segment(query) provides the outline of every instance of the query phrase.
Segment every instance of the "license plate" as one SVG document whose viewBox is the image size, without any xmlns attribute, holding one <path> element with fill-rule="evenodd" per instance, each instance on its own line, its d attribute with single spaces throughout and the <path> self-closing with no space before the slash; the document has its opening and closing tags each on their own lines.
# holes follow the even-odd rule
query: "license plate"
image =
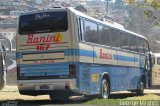
<svg viewBox="0 0 160 106">
<path fill-rule="evenodd" d="M 39 89 L 44 90 L 49 89 L 49 86 L 47 85 L 43 85 L 39 87 L 41 88 Z"/>
<path fill-rule="evenodd" d="M 36 85 L 35 88 L 35 90 L 53 90 L 54 89 L 53 85 Z"/>
</svg>

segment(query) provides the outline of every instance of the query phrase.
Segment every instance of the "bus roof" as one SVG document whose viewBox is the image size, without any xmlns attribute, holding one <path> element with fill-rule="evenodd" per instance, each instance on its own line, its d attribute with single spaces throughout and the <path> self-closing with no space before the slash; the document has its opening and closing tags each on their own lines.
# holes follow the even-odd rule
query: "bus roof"
<svg viewBox="0 0 160 106">
<path fill-rule="evenodd" d="M 124 25 L 121 25 L 115 22 L 102 21 L 87 15 L 83 13 L 78 11 L 71 7 L 69 7 L 69 11 L 70 10 L 76 14 L 76 15 L 81 16 L 85 18 L 87 18 L 95 21 L 99 23 L 104 24 L 109 26 L 123 31 L 137 36 L 143 38 L 147 40 L 144 36 L 131 31 L 127 30 L 123 27 L 122 26 Z"/>
<path fill-rule="evenodd" d="M 139 34 L 133 32 L 125 29 L 123 26 L 124 25 L 121 25 L 115 22 L 102 21 L 87 15 L 77 10 L 76 11 L 73 7 L 61 8 L 63 7 L 60 7 L 56 8 L 51 8 L 44 10 L 39 10 L 35 11 L 34 9 L 34 11 L 30 11 L 22 13 L 21 15 L 25 15 L 39 12 L 46 12 L 54 10 L 63 10 L 61 11 L 65 10 L 69 9 L 69 10 L 78 16 L 84 17 L 85 18 L 90 19 L 99 23 L 110 26 L 110 27 L 118 29 L 125 32 L 129 33 L 133 35 L 135 35 L 144 39 L 147 40 L 145 37 Z"/>
</svg>

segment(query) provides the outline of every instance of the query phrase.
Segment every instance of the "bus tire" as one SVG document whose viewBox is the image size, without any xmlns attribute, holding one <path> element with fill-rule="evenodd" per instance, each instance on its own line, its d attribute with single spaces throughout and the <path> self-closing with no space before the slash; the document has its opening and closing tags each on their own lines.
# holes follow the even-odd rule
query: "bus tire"
<svg viewBox="0 0 160 106">
<path fill-rule="evenodd" d="M 137 95 L 143 95 L 144 89 L 144 83 L 141 81 L 136 92 Z"/>
<path fill-rule="evenodd" d="M 101 99 L 108 99 L 110 95 L 110 88 L 109 81 L 108 80 L 104 78 L 101 82 L 100 96 L 98 97 Z"/>
</svg>

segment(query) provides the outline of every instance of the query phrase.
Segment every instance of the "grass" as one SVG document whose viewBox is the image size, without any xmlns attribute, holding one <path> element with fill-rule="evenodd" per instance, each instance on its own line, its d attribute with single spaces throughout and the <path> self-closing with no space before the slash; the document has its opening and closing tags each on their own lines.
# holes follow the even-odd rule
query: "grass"
<svg viewBox="0 0 160 106">
<path fill-rule="evenodd" d="M 142 96 L 138 96 L 134 94 L 122 94 L 122 96 L 118 95 L 117 96 L 119 97 L 116 97 L 116 95 L 110 99 L 94 99 L 86 102 L 83 104 L 91 105 L 110 106 L 117 106 L 121 105 L 123 106 L 127 106 L 131 105 L 138 106 L 140 105 L 140 103 L 146 102 L 146 103 L 150 101 L 155 102 L 153 103 L 157 103 L 160 99 L 160 95 L 159 97 L 160 94 L 146 94 Z"/>
<path fill-rule="evenodd" d="M 160 100 L 160 95 L 159 97 L 160 94 L 146 94 L 142 96 L 137 96 L 128 98 L 125 100 Z"/>
<path fill-rule="evenodd" d="M 108 106 L 106 105 L 113 106 L 118 106 L 119 105 L 119 101 L 121 100 L 115 99 L 96 99 L 88 101 L 85 103 L 83 104 L 90 105 L 97 105 L 100 106 L 98 105 L 103 106 Z"/>
</svg>

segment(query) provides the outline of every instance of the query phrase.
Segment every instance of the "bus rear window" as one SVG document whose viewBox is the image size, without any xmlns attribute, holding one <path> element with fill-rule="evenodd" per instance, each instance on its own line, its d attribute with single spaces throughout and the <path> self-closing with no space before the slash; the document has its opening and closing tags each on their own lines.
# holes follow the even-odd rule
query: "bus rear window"
<svg viewBox="0 0 160 106">
<path fill-rule="evenodd" d="M 160 58 L 157 58 L 157 64 L 160 65 Z"/>
<path fill-rule="evenodd" d="M 60 11 L 58 12 L 47 12 L 39 13 L 24 15 L 20 16 L 19 21 L 19 28 L 18 30 L 20 35 L 29 34 L 46 33 L 53 32 L 63 32 L 67 30 L 68 28 L 67 12 L 65 11 Z"/>
</svg>

